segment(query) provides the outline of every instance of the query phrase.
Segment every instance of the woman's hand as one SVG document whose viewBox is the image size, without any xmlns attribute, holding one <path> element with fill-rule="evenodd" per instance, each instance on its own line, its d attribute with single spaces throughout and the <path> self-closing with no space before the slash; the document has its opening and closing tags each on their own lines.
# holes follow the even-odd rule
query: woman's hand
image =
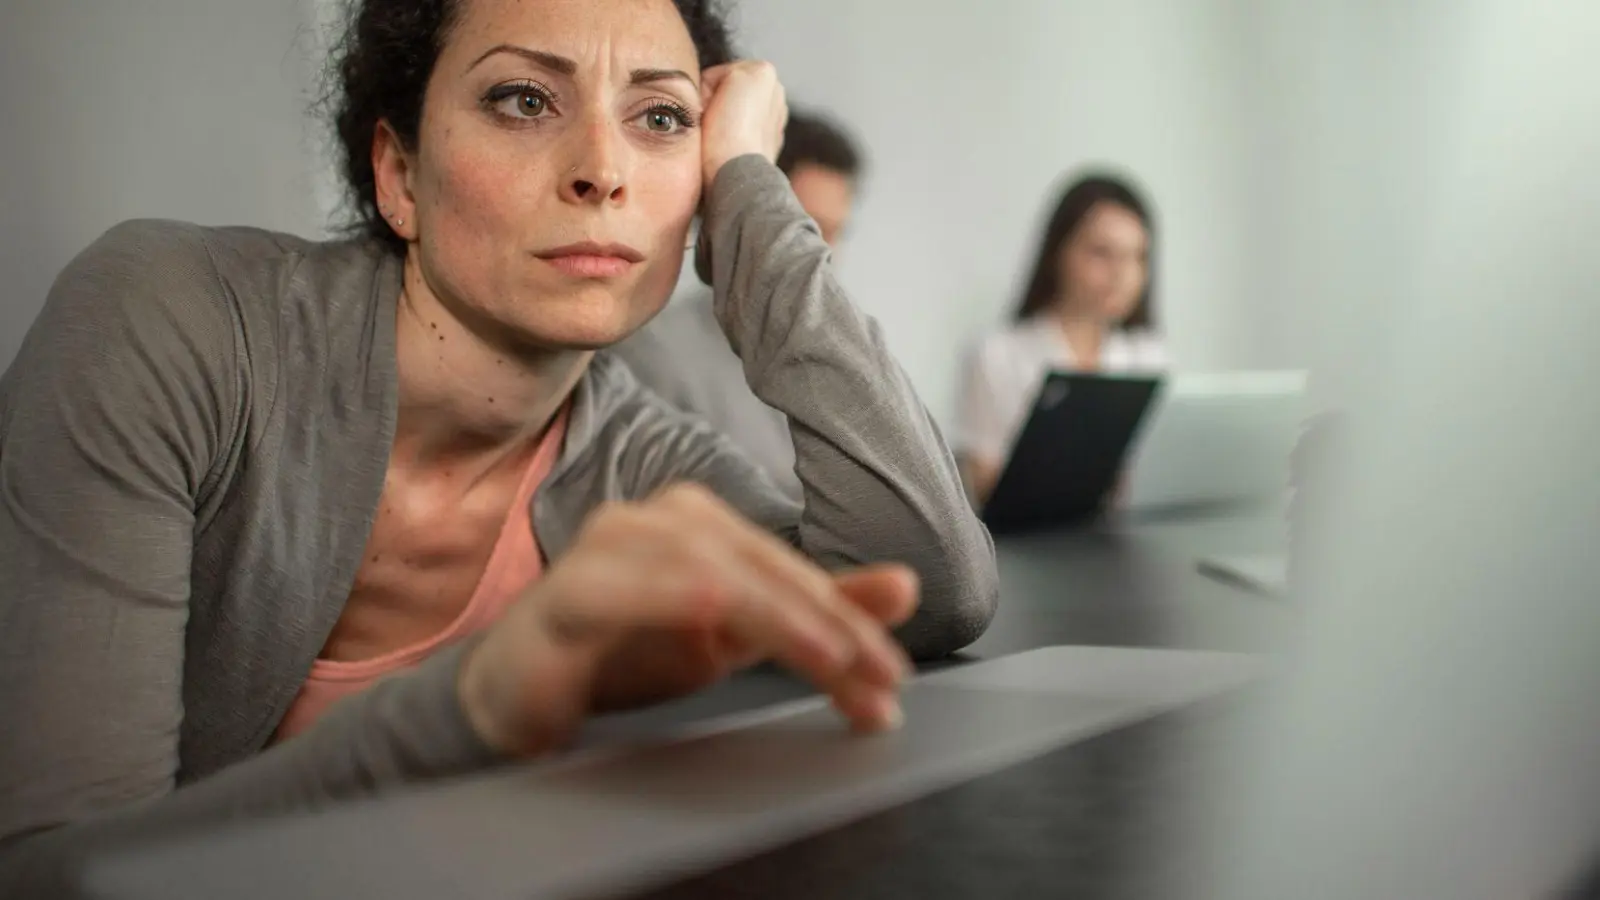
<svg viewBox="0 0 1600 900">
<path fill-rule="evenodd" d="M 535 753 L 563 743 L 589 713 L 664 699 L 704 687 L 738 669 L 771 658 L 829 693 L 836 707 L 859 729 L 892 727 L 899 718 L 898 687 L 911 666 L 888 629 L 910 617 L 917 603 L 916 577 L 902 566 L 879 566 L 839 575 L 828 575 L 784 543 L 747 522 L 704 488 L 680 485 L 643 504 L 617 504 L 595 512 L 569 551 L 474 649 L 463 666 L 459 689 L 471 724 L 493 748 L 513 756 Z"/>
<path fill-rule="evenodd" d="M 709 187 L 725 163 L 741 156 L 755 153 L 775 162 L 782 145 L 788 110 L 785 91 L 772 64 L 762 61 L 741 61 L 711 68 L 704 73 L 702 91 L 704 104 L 702 150 L 705 184 Z"/>
</svg>

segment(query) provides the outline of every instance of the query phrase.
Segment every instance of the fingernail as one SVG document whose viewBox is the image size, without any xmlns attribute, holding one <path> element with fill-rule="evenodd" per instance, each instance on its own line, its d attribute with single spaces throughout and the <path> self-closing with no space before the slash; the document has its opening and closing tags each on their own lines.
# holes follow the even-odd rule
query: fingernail
<svg viewBox="0 0 1600 900">
<path fill-rule="evenodd" d="M 890 694 L 884 694 L 877 703 L 877 719 L 882 730 L 897 730 L 904 724 L 904 712 L 897 696 Z"/>
</svg>

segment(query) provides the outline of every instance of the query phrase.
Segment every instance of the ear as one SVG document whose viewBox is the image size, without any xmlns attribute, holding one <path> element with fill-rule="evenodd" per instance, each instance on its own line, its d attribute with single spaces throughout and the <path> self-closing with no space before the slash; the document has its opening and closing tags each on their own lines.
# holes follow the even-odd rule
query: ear
<svg viewBox="0 0 1600 900">
<path fill-rule="evenodd" d="M 403 240 L 410 242 L 415 240 L 419 232 L 416 216 L 416 204 L 413 191 L 415 160 L 386 120 L 381 120 L 374 132 L 372 154 L 376 197 L 378 208 L 392 230 Z"/>
</svg>

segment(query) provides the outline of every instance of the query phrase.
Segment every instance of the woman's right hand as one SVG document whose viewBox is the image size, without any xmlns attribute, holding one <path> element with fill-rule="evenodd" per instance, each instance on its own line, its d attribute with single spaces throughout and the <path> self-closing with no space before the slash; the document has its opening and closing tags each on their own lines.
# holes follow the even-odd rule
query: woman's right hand
<svg viewBox="0 0 1600 900">
<path fill-rule="evenodd" d="M 832 697 L 836 707 L 858 728 L 881 729 L 899 721 L 898 686 L 911 667 L 889 629 L 910 617 L 917 604 L 917 579 L 903 566 L 878 566 L 836 575 L 825 572 L 782 541 L 744 520 L 703 487 L 684 485 L 668 489 L 642 504 L 611 504 L 594 512 L 569 550 L 474 648 L 463 665 L 459 689 L 468 718 L 481 737 L 499 752 L 518 757 L 562 745 L 591 711 L 625 705 L 630 697 L 657 699 L 702 688 L 738 669 L 768 659 L 779 662 Z"/>
</svg>

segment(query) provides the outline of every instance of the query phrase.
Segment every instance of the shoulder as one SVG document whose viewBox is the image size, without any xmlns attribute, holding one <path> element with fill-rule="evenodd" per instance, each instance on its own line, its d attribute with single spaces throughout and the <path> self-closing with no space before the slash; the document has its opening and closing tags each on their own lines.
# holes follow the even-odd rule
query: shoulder
<svg viewBox="0 0 1600 900">
<path fill-rule="evenodd" d="M 75 317 L 87 316 L 89 321 L 110 317 L 150 322 L 152 313 L 166 313 L 162 325 L 183 329 L 209 326 L 232 316 L 234 303 L 258 292 L 240 290 L 248 272 L 268 283 L 282 284 L 282 270 L 313 244 L 290 236 L 246 228 L 214 228 L 167 220 L 132 220 L 114 226 L 71 261 L 55 283 L 46 307 L 71 307 Z"/>
<path fill-rule="evenodd" d="M 221 396 L 234 392 L 238 383 L 277 370 L 286 302 L 311 309 L 324 304 L 332 271 L 368 270 L 344 281 L 367 285 L 365 293 L 346 287 L 345 295 L 370 294 L 373 266 L 357 245 L 324 244 L 253 228 L 218 228 L 165 220 L 133 220 L 116 225 L 76 256 L 59 275 L 17 358 L 45 378 L 59 378 L 68 371 L 81 379 L 94 378 L 109 390 L 116 379 L 134 380 L 116 390 L 137 392 L 142 384 L 210 384 Z M 307 341 L 327 344 L 329 336 L 324 328 Z M 327 260 L 322 265 L 302 265 L 312 258 Z"/>
<path fill-rule="evenodd" d="M 1113 332 L 1111 354 L 1117 359 L 1117 368 L 1142 371 L 1163 370 L 1170 367 L 1170 359 L 1165 341 L 1160 333 L 1148 330 Z"/>
<path fill-rule="evenodd" d="M 1167 369 L 1173 364 L 1168 344 L 1161 334 L 1151 331 L 1138 334 L 1137 353 L 1141 363 L 1147 367 L 1157 369 Z"/>
<path fill-rule="evenodd" d="M 235 317 L 208 240 L 207 229 L 187 223 L 156 220 L 134 220 L 113 227 L 74 258 L 59 274 L 23 348 L 34 364 L 45 364 L 56 359 L 69 367 L 80 353 L 103 357 L 133 356 L 158 364 L 165 359 L 196 358 L 221 368 L 233 347 Z"/>
<path fill-rule="evenodd" d="M 270 261 L 302 257 L 308 249 L 321 245 L 289 235 L 242 227 L 210 227 L 169 220 L 145 219 L 126 221 L 112 227 L 69 264 L 68 271 L 87 269 L 99 273 L 146 282 L 189 283 L 211 288 L 218 285 L 222 267 L 245 260 Z"/>
<path fill-rule="evenodd" d="M 69 438 L 78 445 L 99 447 L 103 458 L 129 449 L 155 456 L 177 447 L 194 466 L 211 457 L 238 421 L 236 413 L 250 380 L 246 324 L 225 274 L 226 256 L 240 242 L 225 231 L 172 221 L 138 220 L 117 224 L 75 257 L 58 276 L 3 382 L 0 403 L 12 424 L 26 423 L 39 441 Z"/>
<path fill-rule="evenodd" d="M 185 305 L 201 295 L 217 292 L 220 286 L 202 228 L 188 223 L 159 220 L 132 220 L 114 226 L 75 257 L 63 271 L 52 291 L 52 301 L 110 306 L 128 302 L 162 302 Z"/>
<path fill-rule="evenodd" d="M 988 372 L 1005 371 L 1020 367 L 1032 368 L 1040 359 L 1048 356 L 1048 346 L 1041 338 L 1037 324 L 1025 321 L 994 329 L 979 339 L 972 353 L 972 361 L 975 366 Z"/>
</svg>

